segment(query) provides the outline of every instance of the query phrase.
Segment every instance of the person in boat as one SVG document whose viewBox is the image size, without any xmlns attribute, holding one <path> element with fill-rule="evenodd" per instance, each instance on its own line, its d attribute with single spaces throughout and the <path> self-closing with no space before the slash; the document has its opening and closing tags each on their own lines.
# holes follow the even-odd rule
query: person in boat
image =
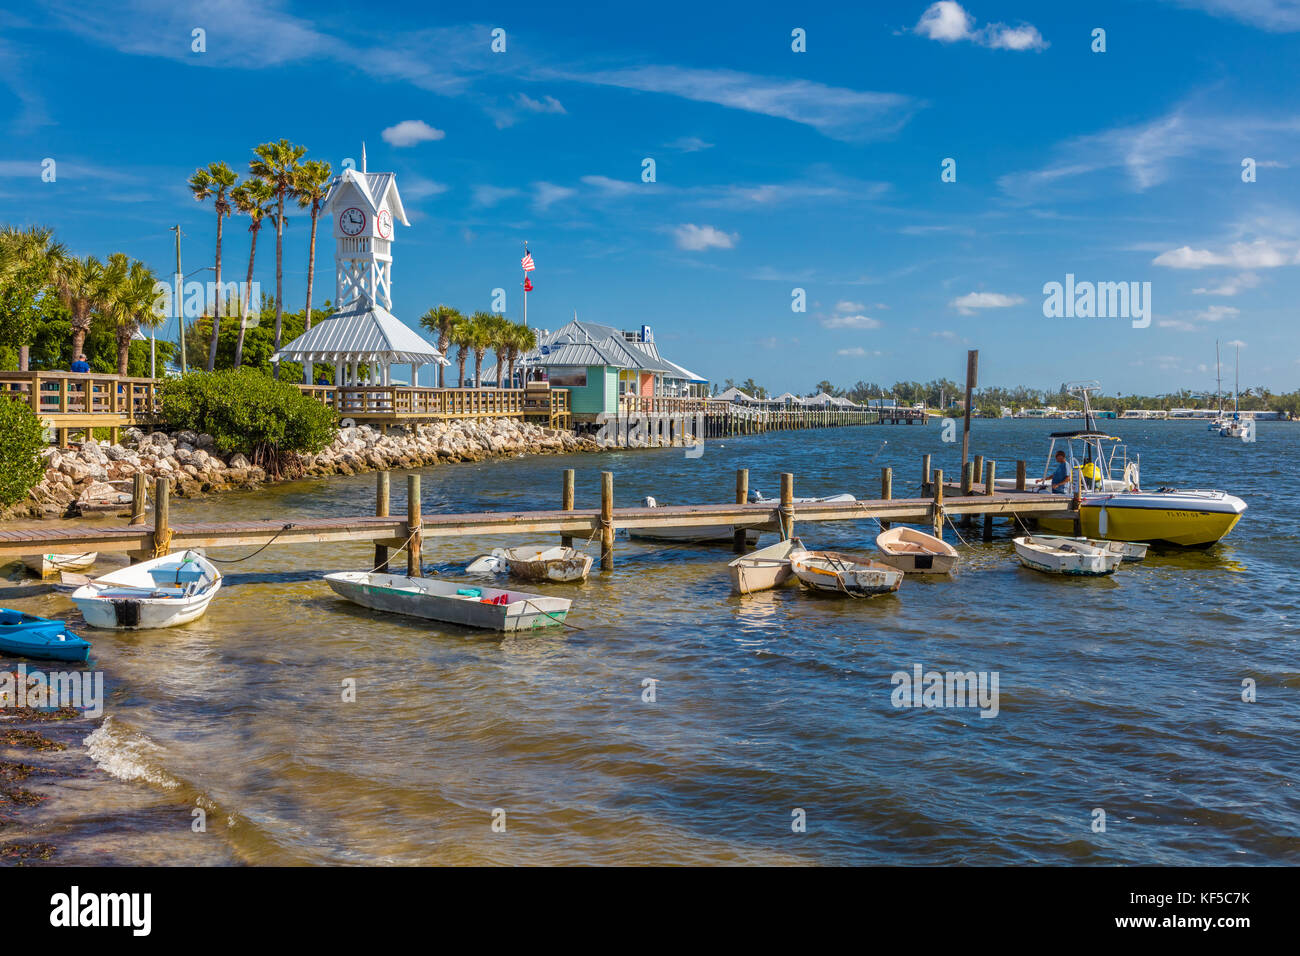
<svg viewBox="0 0 1300 956">
<path fill-rule="evenodd" d="M 1055 455 L 1056 461 L 1056 466 L 1050 477 L 1052 494 L 1066 494 L 1070 492 L 1071 472 L 1064 451 L 1058 450 Z"/>
</svg>

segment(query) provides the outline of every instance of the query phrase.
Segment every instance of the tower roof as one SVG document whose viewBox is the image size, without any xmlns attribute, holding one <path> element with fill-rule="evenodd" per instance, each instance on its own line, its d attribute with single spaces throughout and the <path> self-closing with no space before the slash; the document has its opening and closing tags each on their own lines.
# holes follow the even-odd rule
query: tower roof
<svg viewBox="0 0 1300 956">
<path fill-rule="evenodd" d="M 369 205 L 371 214 L 377 211 L 385 198 L 395 219 L 403 225 L 409 225 L 395 182 L 395 173 L 390 172 L 370 173 L 348 168 L 343 170 L 331 183 L 324 201 L 326 205 L 331 204 L 338 190 L 346 183 L 353 183 Z"/>
</svg>

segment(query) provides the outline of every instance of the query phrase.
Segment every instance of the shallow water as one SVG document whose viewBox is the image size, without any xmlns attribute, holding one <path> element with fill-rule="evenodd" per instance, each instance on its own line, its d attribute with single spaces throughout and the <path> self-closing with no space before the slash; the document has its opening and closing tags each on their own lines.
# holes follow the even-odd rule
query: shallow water
<svg viewBox="0 0 1300 956">
<path fill-rule="evenodd" d="M 370 545 L 275 546 L 226 569 L 227 585 L 204 619 L 178 630 L 132 633 L 88 632 L 110 691 L 109 718 L 91 737 L 78 778 L 45 788 L 52 799 L 0 834 L 2 842 L 36 837 L 58 845 L 58 862 L 431 863 L 1280 863 L 1300 860 L 1296 555 L 1300 426 L 1261 422 L 1255 444 L 1218 438 L 1193 423 L 1107 422 L 1142 458 L 1144 486 L 1219 487 L 1245 498 L 1250 510 L 1225 542 L 1207 551 L 1163 551 L 1104 580 L 1059 580 L 1017 567 L 1003 522 L 990 545 L 971 540 L 953 580 L 908 579 L 898 595 L 857 602 L 788 589 L 740 598 L 729 593 L 726 549 L 619 540 L 615 570 L 577 586 L 537 586 L 575 599 L 570 627 L 508 638 L 375 614 L 340 601 L 319 579 L 321 572 L 371 567 Z M 613 470 L 618 505 L 732 500 L 736 467 L 749 467 L 751 487 L 775 497 L 781 470 L 796 473 L 796 494 L 878 495 L 880 466 L 893 465 L 895 495 L 915 494 L 924 452 L 952 476 L 961 456 L 934 425 L 836 429 L 721 439 L 692 461 L 680 449 L 443 465 L 423 472 L 424 513 L 556 506 L 564 467 L 576 467 L 578 506 L 598 503 L 600 470 Z M 374 475 L 293 484 L 171 506 L 173 521 L 366 513 L 373 505 Z M 997 672 L 998 716 L 971 709 L 899 709 L 891 705 L 892 673 L 928 670 Z M 971 444 L 1011 476 L 1020 457 L 1038 474 L 1054 422 L 976 421 Z M 878 529 L 871 523 L 796 526 L 809 545 L 868 551 Z M 427 542 L 425 560 L 448 574 L 504 537 Z M 64 595 L 5 599 L 12 607 L 80 621 Z M 404 513 L 405 481 L 394 475 L 392 513 Z M 207 833 L 192 832 L 194 806 L 207 812 Z M 1258 682 L 1258 701 L 1241 701 L 1244 678 Z M 356 680 L 356 703 L 341 700 L 346 679 Z M 1094 809 L 1106 811 L 1106 832 L 1093 832 Z M 506 832 L 493 832 L 493 810 L 505 810 Z M 794 810 L 806 812 L 806 832 L 792 832 Z M 645 680 L 654 680 L 655 702 L 642 700 Z M 252 548 L 213 551 L 234 559 Z"/>
</svg>

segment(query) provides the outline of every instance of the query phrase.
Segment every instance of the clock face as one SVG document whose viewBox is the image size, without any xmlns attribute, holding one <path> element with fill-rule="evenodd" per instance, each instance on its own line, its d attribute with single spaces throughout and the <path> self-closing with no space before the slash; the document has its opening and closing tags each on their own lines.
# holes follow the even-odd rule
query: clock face
<svg viewBox="0 0 1300 956">
<path fill-rule="evenodd" d="M 347 236 L 357 236 L 366 226 L 366 214 L 357 207 L 350 207 L 341 213 L 339 219 L 340 230 Z"/>
<path fill-rule="evenodd" d="M 387 239 L 391 238 L 392 228 L 391 214 L 386 209 L 380 211 L 377 216 L 376 223 L 377 231 L 380 237 Z"/>
</svg>

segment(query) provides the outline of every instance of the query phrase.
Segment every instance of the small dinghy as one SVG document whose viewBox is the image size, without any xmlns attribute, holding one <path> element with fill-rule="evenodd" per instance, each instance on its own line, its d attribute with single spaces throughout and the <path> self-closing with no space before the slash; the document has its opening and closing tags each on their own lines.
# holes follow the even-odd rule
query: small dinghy
<svg viewBox="0 0 1300 956">
<path fill-rule="evenodd" d="M 203 615 L 212 599 L 222 586 L 222 577 L 217 568 L 197 550 L 187 550 L 130 566 L 93 580 L 73 592 L 71 596 L 89 626 L 104 629 L 137 629 L 174 627 L 188 623 Z"/>
<path fill-rule="evenodd" d="M 804 503 L 822 503 L 853 502 L 857 500 L 852 494 L 846 493 L 838 494 L 820 497 L 793 497 L 791 502 L 795 504 Z M 780 498 L 767 498 L 759 490 L 752 490 L 749 496 L 750 501 L 756 503 L 766 503 L 776 505 L 780 504 Z"/>
<path fill-rule="evenodd" d="M 1080 537 L 1074 537 L 1047 535 L 1034 536 L 1035 540 L 1042 542 L 1058 541 L 1063 542 L 1073 542 L 1096 548 L 1102 549 L 1121 556 L 1122 562 L 1138 562 L 1143 561 L 1149 548 L 1148 543 L 1103 540 Z"/>
<path fill-rule="evenodd" d="M 1073 539 L 1045 536 L 1021 536 L 1013 540 L 1016 553 L 1022 565 L 1046 573 L 1068 575 L 1097 576 L 1113 573 L 1123 559 L 1122 554 Z"/>
<path fill-rule="evenodd" d="M 709 525 L 703 526 L 664 527 L 630 529 L 628 533 L 630 538 L 685 543 L 731 543 L 734 539 L 734 532 L 741 529 L 731 525 Z M 758 543 L 759 531 L 755 529 L 745 529 L 747 544 L 752 545 Z M 659 505 L 654 497 L 648 496 L 641 501 L 644 508 L 655 508 Z"/>
<path fill-rule="evenodd" d="M 790 563 L 790 554 L 796 550 L 805 550 L 799 539 L 793 538 L 780 541 L 761 549 L 734 559 L 728 566 L 733 590 L 743 595 L 771 589 L 782 585 L 792 578 L 794 573 Z"/>
<path fill-rule="evenodd" d="M 336 593 L 354 603 L 374 610 L 422 618 L 447 623 L 500 631 L 517 631 L 563 624 L 571 607 L 571 600 L 517 591 L 511 591 L 428 578 L 419 578 L 383 573 L 339 572 L 325 575 L 325 580 Z"/>
<path fill-rule="evenodd" d="M 586 579 L 593 563 L 593 557 L 571 547 L 556 546 L 542 550 L 523 548 L 504 549 L 504 558 L 512 575 L 527 581 L 580 582 Z"/>
<path fill-rule="evenodd" d="M 882 554 L 879 561 L 907 573 L 946 574 L 954 570 L 958 561 L 958 553 L 955 548 L 937 537 L 912 528 L 899 526 L 882 532 L 875 541 Z"/>
<path fill-rule="evenodd" d="M 790 554 L 791 568 L 802 584 L 813 589 L 859 597 L 868 597 L 898 591 L 904 576 L 901 570 L 871 560 L 836 552 L 796 550 Z"/>
<path fill-rule="evenodd" d="M 86 663 L 92 644 L 69 631 L 65 622 L 42 618 L 15 610 L 0 608 L 0 654 L 9 654 L 31 658 L 80 663 Z"/>
<path fill-rule="evenodd" d="M 85 552 L 83 553 L 53 553 L 24 557 L 23 561 L 28 568 L 42 577 L 52 576 L 60 572 L 79 572 L 87 570 L 92 567 L 98 557 L 97 552 Z"/>
<path fill-rule="evenodd" d="M 509 569 L 509 565 L 505 557 L 506 553 L 505 549 L 495 548 L 488 554 L 482 555 L 472 560 L 465 568 L 466 574 L 488 576 L 506 573 Z"/>
</svg>

